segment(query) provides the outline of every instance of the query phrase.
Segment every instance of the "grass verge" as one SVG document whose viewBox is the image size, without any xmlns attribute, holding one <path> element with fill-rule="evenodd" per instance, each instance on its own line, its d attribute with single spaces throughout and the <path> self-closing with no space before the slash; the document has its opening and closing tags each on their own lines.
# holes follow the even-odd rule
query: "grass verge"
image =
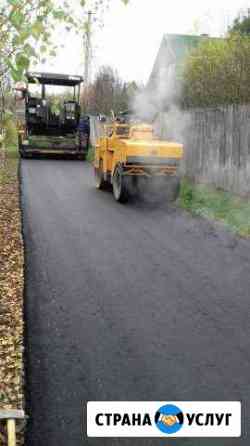
<svg viewBox="0 0 250 446">
<path fill-rule="evenodd" d="M 23 246 L 21 232 L 21 216 L 19 202 L 18 157 L 16 145 L 8 146 L 5 152 L 0 148 L 0 225 L 1 229 L 0 234 L 0 365 L 0 409 L 23 409 L 24 404 L 23 395 Z M 6 445 L 6 434 L 4 424 L 0 424 L 0 444 Z M 18 444 L 22 444 L 22 434 L 18 434 Z"/>
<path fill-rule="evenodd" d="M 194 184 L 185 179 L 182 183 L 179 201 L 180 206 L 190 211 L 195 214 L 212 220 L 216 220 L 222 222 L 228 229 L 241 236 L 246 237 L 250 237 L 250 201 L 233 195 L 229 193 L 204 185 L 200 185 Z"/>
</svg>

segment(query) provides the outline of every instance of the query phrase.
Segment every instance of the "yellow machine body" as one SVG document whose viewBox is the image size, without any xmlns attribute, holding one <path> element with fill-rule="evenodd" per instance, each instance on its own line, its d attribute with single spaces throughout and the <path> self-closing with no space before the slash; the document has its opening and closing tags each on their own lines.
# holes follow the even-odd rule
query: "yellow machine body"
<svg viewBox="0 0 250 446">
<path fill-rule="evenodd" d="M 123 177 L 143 177 L 147 178 L 176 176 L 178 167 L 183 156 L 183 145 L 174 142 L 162 141 L 154 137 L 153 127 L 146 124 L 130 125 L 126 124 L 115 123 L 104 127 L 104 135 L 97 142 L 95 150 L 95 157 L 94 164 L 97 180 L 97 187 L 102 189 L 105 183 L 114 184 L 117 168 Z"/>
</svg>

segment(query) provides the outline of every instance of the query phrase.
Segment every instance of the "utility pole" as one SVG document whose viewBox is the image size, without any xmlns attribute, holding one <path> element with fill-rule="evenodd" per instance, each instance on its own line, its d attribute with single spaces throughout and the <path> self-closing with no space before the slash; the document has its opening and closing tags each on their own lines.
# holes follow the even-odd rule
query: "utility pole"
<svg viewBox="0 0 250 446">
<path fill-rule="evenodd" d="M 91 56 L 92 58 L 91 49 L 91 35 L 92 15 L 93 14 L 90 10 L 88 13 L 88 17 L 86 27 L 86 31 L 84 40 L 85 54 L 84 76 L 85 104 L 87 110 L 88 107 L 88 90 L 91 77 Z"/>
</svg>

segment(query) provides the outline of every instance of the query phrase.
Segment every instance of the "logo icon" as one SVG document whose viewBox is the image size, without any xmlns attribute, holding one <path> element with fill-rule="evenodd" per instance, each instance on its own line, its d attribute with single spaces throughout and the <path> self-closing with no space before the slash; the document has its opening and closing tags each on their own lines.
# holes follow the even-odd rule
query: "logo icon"
<svg viewBox="0 0 250 446">
<path fill-rule="evenodd" d="M 179 431 L 182 427 L 184 422 L 184 418 L 183 413 L 177 406 L 173 405 L 167 405 L 163 406 L 156 412 L 155 417 L 155 423 L 158 429 L 162 432 L 168 434 L 174 434 Z"/>
</svg>

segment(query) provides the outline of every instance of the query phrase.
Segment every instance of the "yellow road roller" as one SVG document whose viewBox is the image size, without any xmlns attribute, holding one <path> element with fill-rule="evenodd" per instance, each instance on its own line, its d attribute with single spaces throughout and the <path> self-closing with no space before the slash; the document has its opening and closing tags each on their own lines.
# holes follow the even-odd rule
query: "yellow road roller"
<svg viewBox="0 0 250 446">
<path fill-rule="evenodd" d="M 154 136 L 154 131 L 152 125 L 142 123 L 138 124 L 115 122 L 104 126 L 103 136 L 98 139 L 96 144 L 94 164 L 96 189 L 104 189 L 112 187 L 115 200 L 122 203 L 127 202 L 130 197 L 147 189 L 161 190 L 169 201 L 175 201 L 178 197 L 180 186 L 180 182 L 178 174 L 178 168 L 183 155 L 183 145 L 175 142 L 163 141 Z"/>
</svg>

